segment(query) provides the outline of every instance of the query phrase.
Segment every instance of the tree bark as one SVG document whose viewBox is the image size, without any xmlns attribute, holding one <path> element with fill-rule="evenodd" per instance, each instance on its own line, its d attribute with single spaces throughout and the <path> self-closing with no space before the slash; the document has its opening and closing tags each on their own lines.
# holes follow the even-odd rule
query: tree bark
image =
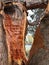
<svg viewBox="0 0 49 65">
<path fill-rule="evenodd" d="M 7 60 L 7 51 L 5 43 L 5 39 L 4 34 L 5 36 L 3 29 L 3 25 L 2 27 L 3 18 L 1 14 L 0 16 L 0 65 L 8 65 Z"/>
<path fill-rule="evenodd" d="M 42 20 L 40 25 L 37 29 L 35 33 L 35 36 L 33 45 L 30 52 L 30 58 L 28 64 L 29 65 L 49 65 L 49 14 L 45 16 Z"/>
</svg>

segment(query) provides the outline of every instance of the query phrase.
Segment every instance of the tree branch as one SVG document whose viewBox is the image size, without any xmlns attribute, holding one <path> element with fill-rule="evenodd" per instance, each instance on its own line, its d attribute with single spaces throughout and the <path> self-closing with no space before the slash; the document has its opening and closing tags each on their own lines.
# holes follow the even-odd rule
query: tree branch
<svg viewBox="0 0 49 65">
<path fill-rule="evenodd" d="M 34 4 L 29 5 L 31 6 L 26 6 L 27 10 L 30 9 L 42 8 L 46 8 L 47 6 L 47 4 L 43 3 L 36 3 Z"/>
</svg>

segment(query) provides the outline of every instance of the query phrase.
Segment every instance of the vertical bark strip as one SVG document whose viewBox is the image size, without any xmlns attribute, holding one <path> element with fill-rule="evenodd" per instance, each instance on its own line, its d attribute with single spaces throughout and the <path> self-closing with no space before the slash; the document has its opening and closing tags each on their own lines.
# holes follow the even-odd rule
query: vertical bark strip
<svg viewBox="0 0 49 65">
<path fill-rule="evenodd" d="M 23 18 L 20 20 L 12 20 L 11 16 L 8 14 L 4 14 L 4 17 L 3 24 L 6 35 L 6 43 L 8 50 L 8 56 L 9 64 L 13 63 L 11 64 L 14 65 L 18 64 L 21 65 L 22 64 L 22 60 L 25 64 L 27 60 L 25 52 L 24 43 L 25 32 L 26 24 L 26 12 L 23 12 Z M 16 62 L 14 63 L 11 62 Z M 22 8 L 22 10 L 23 10 L 23 9 Z M 15 63 L 16 63 L 17 64 L 15 64 Z"/>
</svg>

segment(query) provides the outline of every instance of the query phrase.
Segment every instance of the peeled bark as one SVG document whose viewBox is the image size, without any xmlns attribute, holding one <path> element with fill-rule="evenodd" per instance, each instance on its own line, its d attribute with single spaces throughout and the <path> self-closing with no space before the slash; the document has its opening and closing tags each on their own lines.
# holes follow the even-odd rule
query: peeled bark
<svg viewBox="0 0 49 65">
<path fill-rule="evenodd" d="M 13 16 L 13 13 L 12 16 L 10 14 L 6 14 L 4 13 L 4 20 L 3 20 L 3 26 L 6 34 L 6 45 L 7 45 L 7 49 L 8 49 L 8 61 L 10 65 L 16 65 L 19 64 L 19 65 L 22 65 L 22 62 L 26 63 L 27 60 L 27 58 L 26 59 L 25 48 L 24 45 L 26 44 L 24 43 L 24 39 L 26 39 L 24 38 L 25 37 L 25 29 L 26 29 L 26 12 L 24 11 L 22 15 L 22 18 L 20 17 L 21 19 L 20 20 L 15 18 L 15 17 L 17 17 L 16 13 L 14 14 L 14 18 L 11 17 Z M 19 7 L 20 8 L 20 11 L 22 9 L 23 10 L 23 8 L 22 7 L 24 6 L 20 4 L 19 3 L 17 4 Z M 22 7 L 21 6 L 22 6 Z M 18 13 L 19 14 L 19 13 Z"/>
</svg>

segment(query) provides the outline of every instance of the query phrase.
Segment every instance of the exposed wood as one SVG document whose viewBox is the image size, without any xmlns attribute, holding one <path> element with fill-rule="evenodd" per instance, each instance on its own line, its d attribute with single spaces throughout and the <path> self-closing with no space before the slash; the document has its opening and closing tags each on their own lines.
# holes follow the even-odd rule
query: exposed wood
<svg viewBox="0 0 49 65">
<path fill-rule="evenodd" d="M 10 14 L 9 12 L 12 12 L 12 11 L 7 11 L 7 9 L 5 9 L 6 11 L 4 11 L 3 16 L 4 16 L 3 25 L 4 26 L 4 29 L 6 34 L 6 45 L 7 45 L 7 49 L 8 49 L 8 60 L 10 65 L 13 65 L 16 64 L 16 65 L 18 64 L 21 65 L 22 63 L 26 63 L 27 62 L 27 57 L 26 56 L 24 44 L 25 45 L 24 40 L 25 39 L 24 37 L 25 37 L 26 23 L 27 21 L 26 21 L 26 12 L 25 11 L 23 12 L 23 5 L 19 3 L 17 3 L 18 8 L 17 9 L 15 9 L 16 11 L 14 12 L 14 14 Z M 13 8 L 11 10 L 12 10 Z M 7 11 L 7 12 L 6 11 Z M 8 13 L 7 13 L 8 12 Z M 19 16 L 19 17 L 18 17 Z"/>
<path fill-rule="evenodd" d="M 17 62 L 18 64 L 21 64 L 23 61 L 25 63 L 27 62 L 26 54 L 25 54 L 25 49 L 24 49 L 24 37 L 25 37 L 25 33 L 24 33 L 26 29 L 26 12 L 23 12 L 24 15 L 24 18 L 23 18 L 24 19 L 19 21 L 19 23 L 21 22 L 22 23 L 20 26 L 17 25 L 17 23 L 14 24 L 14 23 L 12 23 L 13 21 L 11 20 L 10 16 L 8 16 L 8 15 L 4 14 L 5 16 L 4 16 L 6 19 L 5 18 L 3 24 L 6 33 L 6 43 L 7 43 L 7 47 L 8 47 L 8 60 L 9 60 L 9 62 L 11 62 L 12 63 L 13 62 L 13 65 L 17 65 Z M 34 38 L 35 40 L 34 40 L 34 43 L 30 52 L 29 62 L 31 61 L 31 64 L 30 63 L 28 65 L 32 65 L 32 64 L 34 65 L 34 64 L 39 65 L 37 63 L 35 63 L 36 61 L 35 59 L 37 59 L 38 51 L 39 53 L 42 53 L 44 48 L 44 53 L 45 53 L 45 47 L 44 44 L 43 44 L 44 42 L 43 42 L 43 38 L 41 32 L 40 26 L 37 29 L 36 33 L 35 33 L 35 38 Z M 46 8 L 47 4 L 44 4 L 44 3 L 35 3 L 35 4 L 31 4 L 30 6 L 26 6 L 27 9 L 35 9 L 35 8 Z M 1 65 L 6 65 L 7 64 L 7 61 L 4 61 L 4 59 L 3 59 L 3 62 L 4 64 L 1 63 Z M 6 52 L 6 50 L 3 49 L 3 50 L 0 50 L 3 51 L 4 50 L 5 51 L 5 56 L 4 57 L 6 56 L 6 59 L 5 60 L 7 59 L 7 55 L 6 55 L 7 52 Z M 17 33 L 19 33 L 19 28 L 21 28 L 20 32 L 21 34 L 17 34 Z M 19 39 L 16 38 L 16 34 L 19 36 Z M 18 29 L 16 31 L 14 29 L 16 29 L 18 27 Z M 35 60 L 35 62 L 32 62 L 32 60 L 34 61 Z M 14 25 L 16 25 L 15 28 Z M 49 29 L 45 31 L 48 31 Z M 4 48 L 4 45 L 2 46 Z M 34 56 L 35 58 L 32 58 Z M 11 32 L 12 29 L 13 31 Z M 20 6 L 19 4 L 18 6 Z M 21 31 L 22 29 L 23 31 Z M 23 37 L 23 39 L 21 39 Z M 13 44 L 13 42 L 15 43 Z M 18 44 L 19 42 L 20 44 Z M 36 54 L 36 56 L 34 56 Z M 46 56 L 48 56 L 48 54 Z M 21 11 L 22 11 L 24 8 Z M 11 26 L 8 26 L 11 25 Z M 8 38 L 9 35 L 9 38 Z M 21 7 L 20 8 L 21 9 Z M 48 8 L 49 9 L 49 7 Z M 25 22 L 23 23 L 23 22 Z M 24 24 L 22 25 L 22 24 Z M 16 26 L 18 26 L 16 27 Z M 13 32 L 13 31 L 15 31 Z M 18 31 L 16 32 L 16 31 Z M 11 33 L 9 34 L 9 33 Z M 15 33 L 13 34 L 13 33 Z M 7 42 L 7 41 L 9 41 Z M 21 43 L 23 43 L 21 44 Z M 8 46 L 8 45 L 10 45 Z M 21 45 L 19 46 L 19 45 Z M 41 49 L 39 50 L 39 49 Z M 40 51 L 40 50 L 42 50 Z M 38 60 L 37 61 L 38 62 Z M 40 60 L 39 61 L 40 62 Z M 20 14 L 21 15 L 21 14 Z M 14 16 L 15 17 L 15 16 Z M 21 16 L 20 16 L 21 17 Z M 9 20 L 10 20 L 10 21 Z M 13 24 L 13 25 L 12 24 Z M 22 27 L 21 27 L 22 26 Z M 10 28 L 9 28 L 10 27 Z M 10 36 L 11 36 L 11 37 Z M 47 37 L 46 37 L 47 38 Z M 12 43 L 12 44 L 11 43 Z M 17 44 L 16 43 L 17 43 Z M 21 52 L 21 53 L 20 53 Z M 4 54 L 4 53 L 3 53 Z M 46 59 L 47 60 L 47 59 Z M 42 60 L 43 61 L 43 60 Z M 5 63 L 6 62 L 6 63 Z M 45 64 L 44 64 L 45 65 Z"/>
</svg>

